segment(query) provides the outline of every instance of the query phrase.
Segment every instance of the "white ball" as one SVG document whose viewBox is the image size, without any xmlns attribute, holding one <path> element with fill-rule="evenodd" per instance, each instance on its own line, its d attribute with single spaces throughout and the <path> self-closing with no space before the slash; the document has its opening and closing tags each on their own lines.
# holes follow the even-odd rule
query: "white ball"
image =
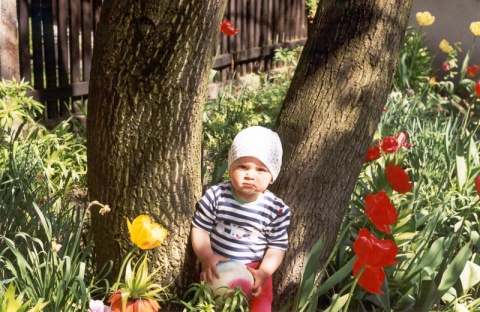
<svg viewBox="0 0 480 312">
<path fill-rule="evenodd" d="M 245 294 L 250 297 L 251 293 L 251 290 L 254 283 L 254 279 L 252 274 L 248 270 L 245 264 L 241 262 L 232 260 L 225 262 L 219 262 L 217 265 L 217 269 L 220 275 L 220 279 L 217 279 L 214 275 L 214 280 L 213 284 L 208 284 L 211 289 L 212 289 L 214 297 L 218 296 L 216 300 L 217 303 L 221 302 L 223 294 L 228 290 L 226 287 L 234 289 L 238 286 L 240 286 Z"/>
</svg>

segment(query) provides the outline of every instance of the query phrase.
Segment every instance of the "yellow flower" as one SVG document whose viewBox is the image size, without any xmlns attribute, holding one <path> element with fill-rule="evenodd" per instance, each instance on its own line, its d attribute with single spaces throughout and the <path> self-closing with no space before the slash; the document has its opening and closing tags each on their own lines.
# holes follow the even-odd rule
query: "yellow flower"
<svg viewBox="0 0 480 312">
<path fill-rule="evenodd" d="M 417 21 L 420 26 L 428 26 L 434 23 L 435 19 L 435 17 L 431 15 L 432 14 L 428 11 L 424 11 L 426 12 L 418 12 L 416 13 L 416 17 Z"/>
<path fill-rule="evenodd" d="M 439 83 L 436 81 L 437 77 L 438 76 L 434 76 L 434 77 L 429 78 L 429 85 L 432 86 L 439 86 Z"/>
<path fill-rule="evenodd" d="M 476 36 L 480 36 L 480 22 L 472 22 L 470 25 L 470 29 L 472 33 Z"/>
<path fill-rule="evenodd" d="M 130 233 L 130 238 L 133 243 L 143 250 L 147 249 L 151 249 L 156 247 L 162 244 L 167 235 L 167 230 L 162 227 L 158 224 L 154 222 L 151 222 L 150 217 L 146 215 L 140 215 L 134 219 L 132 223 L 127 219 L 127 223 L 128 229 Z"/>
<path fill-rule="evenodd" d="M 443 39 L 443 41 L 442 39 L 439 45 L 439 49 L 440 48 L 442 52 L 447 53 L 449 53 L 453 49 L 447 40 Z"/>
</svg>

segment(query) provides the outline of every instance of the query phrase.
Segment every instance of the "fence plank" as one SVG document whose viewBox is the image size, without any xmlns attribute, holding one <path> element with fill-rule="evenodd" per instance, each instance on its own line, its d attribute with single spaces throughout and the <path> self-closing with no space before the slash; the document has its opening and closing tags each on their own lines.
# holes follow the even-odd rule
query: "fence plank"
<svg viewBox="0 0 480 312">
<path fill-rule="evenodd" d="M 78 82 L 70 85 L 53 88 L 40 90 L 31 90 L 26 92 L 26 95 L 33 97 L 36 101 L 43 102 L 47 102 L 55 100 L 59 100 L 64 102 L 72 97 L 77 98 L 88 94 L 88 82 Z"/>
<path fill-rule="evenodd" d="M 19 46 L 20 76 L 27 81 L 32 81 L 31 69 L 30 58 L 30 39 L 29 18 L 30 6 L 28 1 L 20 1 L 18 4 L 18 8 L 19 20 L 18 24 Z"/>
<path fill-rule="evenodd" d="M 92 36 L 93 32 L 93 19 L 92 4 L 90 0 L 83 0 L 82 3 L 82 51 L 83 71 L 82 73 L 84 81 L 88 81 L 90 77 L 91 63 L 92 54 L 93 46 Z"/>
<path fill-rule="evenodd" d="M 71 82 L 74 83 L 81 81 L 81 75 L 80 60 L 81 62 L 80 53 L 80 43 L 79 39 L 80 35 L 80 25 L 81 9 L 80 5 L 79 0 L 70 0 L 70 10 L 71 14 L 70 23 L 70 69 Z"/>
<path fill-rule="evenodd" d="M 52 88 L 56 86 L 57 75 L 56 75 L 55 52 L 54 34 L 53 27 L 53 9 L 52 0 L 42 0 L 42 22 L 44 58 L 44 62 L 46 85 L 47 88 Z"/>
<path fill-rule="evenodd" d="M 42 12 L 41 7 L 41 1 L 33 1 L 31 5 L 32 14 L 31 15 L 32 32 L 33 56 L 33 74 L 34 72 L 33 87 L 36 89 L 44 89 L 43 72 L 43 42 L 42 44 L 41 22 L 42 18 L 41 17 Z"/>
<path fill-rule="evenodd" d="M 42 0 L 42 30 L 44 55 L 44 64 L 46 88 L 49 89 L 57 87 L 57 74 L 55 56 L 55 47 L 53 26 L 53 7 L 52 0 Z M 47 117 L 50 119 L 54 119 L 59 117 L 59 112 L 57 102 L 57 100 L 47 103 Z"/>
<path fill-rule="evenodd" d="M 236 61 L 242 63 L 248 63 L 260 59 L 264 57 L 273 55 L 276 49 L 281 48 L 293 49 L 300 45 L 304 45 L 306 40 L 307 39 L 301 39 L 277 44 L 273 44 L 263 47 L 256 47 L 252 49 L 248 50 L 240 51 L 234 54 L 225 54 L 217 56 L 213 66 L 214 69 L 219 70 L 231 66 L 232 58 L 235 57 Z"/>
<path fill-rule="evenodd" d="M 262 45 L 261 35 L 262 19 L 261 21 L 262 15 L 262 7 L 263 1 L 261 0 L 256 0 L 254 1 L 255 5 L 255 10 L 253 14 L 252 13 L 253 17 L 252 19 L 255 25 L 254 32 L 254 46 L 257 47 L 261 47 Z M 257 71 L 260 70 L 261 65 L 260 62 L 256 62 Z"/>
<path fill-rule="evenodd" d="M 57 9 L 57 22 L 58 20 L 57 29 L 57 48 L 58 54 L 57 58 L 58 74 L 58 83 L 60 87 L 65 86 L 69 84 L 69 65 L 68 61 L 69 57 L 68 30 L 69 20 L 69 13 L 68 0 L 58 0 Z"/>
</svg>

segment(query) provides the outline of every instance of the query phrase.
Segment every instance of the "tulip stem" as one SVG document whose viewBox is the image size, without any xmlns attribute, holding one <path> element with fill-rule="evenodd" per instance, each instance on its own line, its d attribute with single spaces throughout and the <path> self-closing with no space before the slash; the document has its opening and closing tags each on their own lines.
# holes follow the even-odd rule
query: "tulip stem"
<svg viewBox="0 0 480 312">
<path fill-rule="evenodd" d="M 346 304 L 345 307 L 344 311 L 348 311 L 348 308 L 351 301 L 352 295 L 353 297 L 353 292 L 358 282 L 358 281 L 363 273 L 366 267 L 364 264 L 359 273 L 355 278 L 350 288 L 349 296 Z"/>
<path fill-rule="evenodd" d="M 412 71 L 414 66 L 414 63 L 416 58 L 418 47 L 418 43 L 420 39 L 421 41 L 421 34 L 422 26 L 420 26 L 418 31 L 418 35 L 419 37 L 415 39 L 415 46 L 412 57 L 408 74 L 407 87 L 410 88 L 410 79 L 412 75 Z"/>
</svg>

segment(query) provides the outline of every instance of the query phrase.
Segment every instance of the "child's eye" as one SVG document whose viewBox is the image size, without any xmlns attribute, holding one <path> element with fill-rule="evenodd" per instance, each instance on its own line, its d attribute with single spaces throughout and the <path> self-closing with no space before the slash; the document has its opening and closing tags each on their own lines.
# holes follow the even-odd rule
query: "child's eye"
<svg viewBox="0 0 480 312">
<path fill-rule="evenodd" d="M 264 168 L 258 168 L 257 170 L 261 172 L 265 172 L 268 171 Z"/>
</svg>

